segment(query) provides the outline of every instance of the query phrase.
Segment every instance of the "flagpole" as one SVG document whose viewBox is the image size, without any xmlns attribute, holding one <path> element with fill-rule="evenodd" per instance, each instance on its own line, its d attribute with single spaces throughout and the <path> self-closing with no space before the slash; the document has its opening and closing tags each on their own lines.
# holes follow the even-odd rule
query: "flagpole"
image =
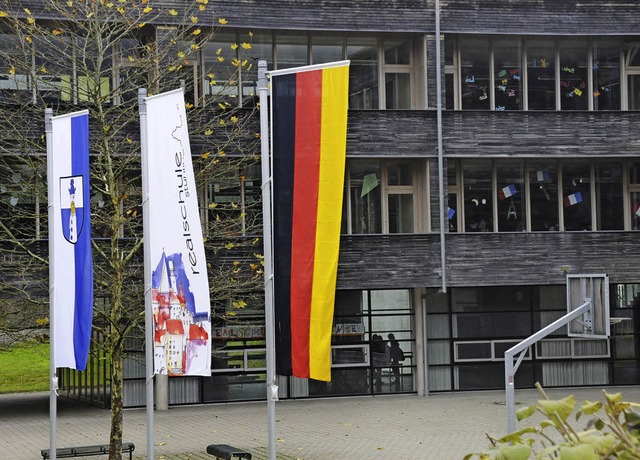
<svg viewBox="0 0 640 460">
<path fill-rule="evenodd" d="M 55 359 L 54 314 L 54 291 L 55 287 L 53 282 L 54 260 L 54 244 L 52 236 L 54 234 L 53 201 L 53 146 L 52 141 L 53 127 L 52 122 L 53 112 L 52 108 L 45 108 L 45 131 L 47 155 L 48 208 L 49 256 L 49 300 L 50 304 L 49 309 L 50 361 L 50 393 L 49 397 L 50 427 L 50 440 L 49 451 L 51 460 L 56 460 L 56 441 L 57 397 L 58 381 L 56 375 Z"/>
<path fill-rule="evenodd" d="M 268 93 L 267 63 L 264 59 L 258 61 L 258 83 L 260 111 L 261 161 L 262 185 L 263 235 L 264 255 L 265 317 L 267 376 L 266 386 L 267 394 L 268 426 L 268 460 L 276 460 L 276 453 L 275 403 L 278 399 L 278 388 L 276 384 L 275 361 L 275 328 L 273 294 L 272 230 L 271 203 L 272 178 L 270 168 L 269 147 Z"/>
<path fill-rule="evenodd" d="M 147 93 L 145 88 L 139 88 L 138 95 L 140 122 L 141 157 L 143 203 L 143 232 L 144 254 L 144 287 L 145 309 L 145 323 L 146 343 L 145 350 L 146 384 L 147 443 L 147 459 L 154 460 L 154 347 L 154 327 L 152 307 L 151 290 L 152 279 L 151 274 L 151 257 L 149 243 L 150 226 L 149 221 L 149 201 L 148 192 L 149 186 L 148 167 L 147 126 L 147 112 L 146 99 Z"/>
</svg>

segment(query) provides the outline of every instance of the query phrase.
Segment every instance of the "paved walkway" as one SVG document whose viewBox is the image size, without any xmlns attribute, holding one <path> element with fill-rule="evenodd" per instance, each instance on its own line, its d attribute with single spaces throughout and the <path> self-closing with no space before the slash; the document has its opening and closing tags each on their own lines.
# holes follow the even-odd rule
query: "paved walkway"
<svg viewBox="0 0 640 460">
<path fill-rule="evenodd" d="M 462 459 L 465 454 L 481 450 L 487 446 L 485 431 L 497 436 L 503 434 L 506 425 L 504 399 L 504 392 L 498 391 L 438 394 L 425 397 L 408 395 L 281 401 L 276 404 L 277 447 L 278 459 L 288 460 L 379 459 L 414 459 L 437 460 Z M 266 402 L 179 407 L 155 414 L 155 458 L 164 460 L 213 459 L 205 453 L 208 443 L 227 443 L 252 452 L 254 459 L 266 459 L 268 447 Z M 0 395 L 0 458 L 11 460 L 35 460 L 40 458 L 40 449 L 49 447 L 48 392 L 24 395 Z M 57 434 L 58 447 L 98 444 L 106 443 L 109 435 L 109 411 L 85 406 L 60 398 L 58 403 Z M 146 459 L 146 413 L 144 409 L 128 409 L 124 416 L 124 440 L 136 444 L 135 459 Z M 548 390 L 550 398 L 558 398 L 574 393 L 578 401 L 600 399 L 600 389 Z M 609 388 L 609 392 L 622 391 L 626 400 L 640 401 L 640 386 Z M 518 390 L 516 396 L 517 403 L 534 404 L 539 395 L 536 390 Z"/>
</svg>

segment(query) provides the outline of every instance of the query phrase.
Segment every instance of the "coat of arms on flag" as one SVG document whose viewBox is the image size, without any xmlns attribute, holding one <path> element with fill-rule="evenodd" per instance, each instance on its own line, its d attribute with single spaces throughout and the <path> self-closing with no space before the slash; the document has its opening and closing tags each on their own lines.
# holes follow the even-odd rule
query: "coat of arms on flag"
<svg viewBox="0 0 640 460">
<path fill-rule="evenodd" d="M 60 178 L 60 199 L 62 219 L 61 223 L 63 235 L 68 242 L 74 244 L 78 241 L 78 237 L 82 231 L 84 220 L 83 191 L 83 175 Z"/>
</svg>

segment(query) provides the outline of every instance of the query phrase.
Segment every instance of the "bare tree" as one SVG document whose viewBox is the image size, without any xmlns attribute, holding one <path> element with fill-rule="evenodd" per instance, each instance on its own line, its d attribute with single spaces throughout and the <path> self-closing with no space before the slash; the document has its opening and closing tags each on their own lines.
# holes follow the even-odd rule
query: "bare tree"
<svg viewBox="0 0 640 460">
<path fill-rule="evenodd" d="M 238 82 L 243 74 L 251 74 L 254 63 L 249 59 L 225 58 L 227 50 L 217 50 L 218 59 L 208 68 L 197 62 L 198 53 L 227 21 L 207 11 L 207 0 L 175 3 L 181 6 L 159 11 L 145 0 L 48 0 L 32 3 L 39 8 L 9 0 L 0 0 L 0 15 L 7 31 L 0 42 L 0 117 L 4 131 L 0 146 L 0 184 L 1 213 L 0 218 L 0 257 L 17 262 L 5 264 L 4 270 L 18 267 L 0 288 L 0 297 L 13 301 L 0 300 L 0 333 L 8 334 L 46 323 L 47 239 L 46 165 L 43 116 L 46 105 L 59 114 L 88 107 L 90 115 L 91 193 L 95 295 L 105 301 L 96 302 L 93 325 L 105 342 L 92 344 L 107 349 L 111 368 L 111 412 L 110 459 L 121 459 L 123 390 L 123 360 L 126 339 L 143 336 L 142 224 L 139 122 L 136 90 L 144 86 L 151 94 L 185 86 L 190 129 L 197 176 L 203 198 L 207 184 L 231 181 L 259 183 L 259 177 L 246 177 L 258 159 L 258 137 L 251 99 L 242 109 L 236 103 Z M 205 220 L 214 318 L 233 319 L 234 312 L 259 303 L 262 271 L 261 252 L 259 200 L 247 204 L 232 197 L 222 203 L 213 202 L 201 212 Z M 29 316 L 8 308 L 19 300 L 37 305 Z M 231 45 L 233 49 L 251 49 L 250 33 L 245 42 Z M 23 318 L 22 326 L 8 322 L 7 318 Z M 198 17 L 207 17 L 207 27 Z M 215 77 L 224 74 L 224 83 Z"/>
</svg>

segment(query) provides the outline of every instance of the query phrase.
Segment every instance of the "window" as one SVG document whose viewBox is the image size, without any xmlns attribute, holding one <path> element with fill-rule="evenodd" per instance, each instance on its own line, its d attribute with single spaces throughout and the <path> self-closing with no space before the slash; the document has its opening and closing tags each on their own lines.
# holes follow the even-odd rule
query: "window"
<svg viewBox="0 0 640 460">
<path fill-rule="evenodd" d="M 555 231 L 559 230 L 558 194 L 558 185 L 557 162 L 553 161 L 530 161 L 528 165 L 530 190 L 531 228 L 532 231 Z"/>
<path fill-rule="evenodd" d="M 562 163 L 563 210 L 564 222 L 564 230 L 569 231 L 592 230 L 591 213 L 591 180 L 590 165 L 589 161 L 577 161 L 566 161 Z"/>
<path fill-rule="evenodd" d="M 412 109 L 411 81 L 412 63 L 412 46 L 411 41 L 402 39 L 396 40 L 385 40 L 383 43 L 384 50 L 385 100 L 385 109 Z"/>
<path fill-rule="evenodd" d="M 203 92 L 204 96 L 211 95 L 222 97 L 235 106 L 238 104 L 239 89 L 238 76 L 238 68 L 232 65 L 232 61 L 236 58 L 236 52 L 231 45 L 237 43 L 235 33 L 219 33 L 214 36 L 213 40 L 204 44 L 202 50 L 202 58 Z"/>
<path fill-rule="evenodd" d="M 623 181 L 623 167 L 621 162 L 599 162 L 595 164 L 595 187 L 597 227 L 598 230 L 624 230 L 624 215 L 623 206 L 624 202 Z"/>
<path fill-rule="evenodd" d="M 280 34 L 276 36 L 275 63 L 277 69 L 284 69 L 307 65 L 309 61 L 308 52 L 308 40 L 306 34 Z"/>
<path fill-rule="evenodd" d="M 348 162 L 348 178 L 346 198 L 344 213 L 348 218 L 342 229 L 354 234 L 371 233 L 413 233 L 419 228 L 417 207 L 421 201 L 418 196 L 419 184 L 422 180 L 417 173 L 425 163 L 406 160 L 399 161 L 383 160 L 353 160 Z"/>
<path fill-rule="evenodd" d="M 577 40 L 570 40 L 566 39 L 561 41 L 559 45 L 560 51 L 560 88 L 561 110 L 588 110 L 589 97 L 588 80 L 587 49 L 587 43 L 585 39 Z"/>
<path fill-rule="evenodd" d="M 551 39 L 533 39 L 527 41 L 527 69 L 528 75 L 527 79 L 528 91 L 528 108 L 531 110 L 556 110 L 555 55 L 555 42 Z"/>
<path fill-rule="evenodd" d="M 379 64 L 377 40 L 375 38 L 355 37 L 347 37 L 347 59 L 351 59 L 349 82 L 349 108 L 356 109 L 379 109 L 379 101 L 378 64 Z"/>
<path fill-rule="evenodd" d="M 521 161 L 505 161 L 496 163 L 497 185 L 497 191 L 498 231 L 522 231 L 526 230 L 525 188 L 524 177 L 524 163 Z"/>
<path fill-rule="evenodd" d="M 311 37 L 311 48 L 312 64 L 318 64 L 330 62 L 339 61 L 343 59 L 343 35 L 320 35 Z"/>
<path fill-rule="evenodd" d="M 621 106 L 620 69 L 620 60 L 621 44 L 619 40 L 611 39 L 598 39 L 593 41 L 593 77 L 594 87 L 593 94 L 595 110 L 620 110 Z"/>
<path fill-rule="evenodd" d="M 520 40 L 516 37 L 507 37 L 503 38 L 497 38 L 493 40 L 494 66 L 495 110 L 521 110 L 523 107 L 523 90 L 521 59 L 521 45 Z"/>
<path fill-rule="evenodd" d="M 487 39 L 467 38 L 460 38 L 460 56 L 461 85 L 462 89 L 461 93 L 462 109 L 488 109 L 491 107 L 490 74 L 490 56 L 489 43 Z"/>
<path fill-rule="evenodd" d="M 465 225 L 464 227 L 466 232 L 489 232 L 493 231 L 493 210 L 492 167 L 491 160 L 466 160 L 462 163 L 464 198 L 464 217 Z"/>
</svg>

